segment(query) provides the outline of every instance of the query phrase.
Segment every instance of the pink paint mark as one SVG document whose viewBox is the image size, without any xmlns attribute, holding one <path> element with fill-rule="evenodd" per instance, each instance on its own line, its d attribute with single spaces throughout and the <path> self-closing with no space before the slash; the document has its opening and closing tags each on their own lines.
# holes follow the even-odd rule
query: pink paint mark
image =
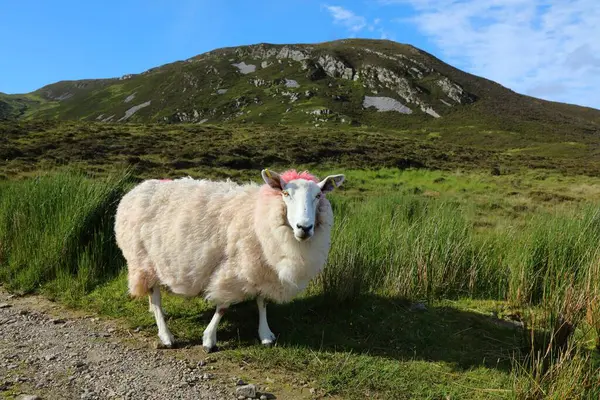
<svg viewBox="0 0 600 400">
<path fill-rule="evenodd" d="M 319 181 L 316 177 L 308 172 L 309 171 L 298 172 L 294 169 L 283 172 L 281 175 L 281 177 L 285 182 L 289 182 L 293 180 L 300 179 L 311 181 L 318 183 Z"/>
<path fill-rule="evenodd" d="M 224 308 L 220 308 L 219 307 L 218 312 L 221 316 L 223 316 L 225 312 L 226 312 L 228 308 L 226 307 L 222 307 Z"/>
</svg>

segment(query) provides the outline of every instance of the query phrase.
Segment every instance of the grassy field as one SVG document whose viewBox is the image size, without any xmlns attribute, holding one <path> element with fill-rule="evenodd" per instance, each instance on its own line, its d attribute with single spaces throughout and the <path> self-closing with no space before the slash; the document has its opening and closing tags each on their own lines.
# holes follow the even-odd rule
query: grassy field
<svg viewBox="0 0 600 400">
<path fill-rule="evenodd" d="M 178 176 L 185 175 L 240 179 L 253 179 L 255 170 L 268 166 L 272 168 L 339 168 L 347 169 L 416 168 L 449 171 L 483 171 L 497 175 L 513 175 L 537 171 L 541 178 L 548 171 L 570 176 L 575 175 L 600 176 L 600 135 L 576 135 L 572 137 L 549 132 L 544 136 L 501 130 L 490 131 L 486 121 L 466 126 L 458 121 L 445 119 L 422 126 L 409 127 L 405 130 L 363 127 L 329 128 L 275 125 L 121 124 L 61 121 L 0 122 L 0 178 L 18 178 L 65 166 L 75 166 L 93 175 L 103 176 L 123 167 L 133 167 L 135 177 Z"/>
<path fill-rule="evenodd" d="M 256 337 L 257 310 L 252 302 L 234 306 L 220 325 L 219 339 L 222 350 L 214 356 L 222 363 L 247 363 L 264 375 L 282 374 L 317 385 L 319 392 L 347 398 L 442 399 L 597 399 L 600 395 L 600 312 L 598 308 L 600 296 L 600 219 L 598 179 L 539 171 L 500 175 L 389 168 L 373 170 L 348 169 L 345 187 L 331 197 L 336 217 L 330 258 L 325 270 L 295 302 L 269 307 L 271 329 L 279 336 L 276 348 L 261 348 Z M 96 179 L 73 171 L 38 175 L 27 179 L 0 182 L 0 280 L 14 292 L 40 292 L 67 304 L 121 319 L 154 335 L 156 330 L 153 318 L 147 311 L 147 302 L 128 299 L 123 260 L 112 235 L 113 216 L 118 199 L 136 181 L 123 172 Z M 164 300 L 170 328 L 183 344 L 199 345 L 202 331 L 212 315 L 212 308 L 200 299 L 184 299 L 170 295 Z M 333 171 L 322 169 L 320 175 Z"/>
</svg>

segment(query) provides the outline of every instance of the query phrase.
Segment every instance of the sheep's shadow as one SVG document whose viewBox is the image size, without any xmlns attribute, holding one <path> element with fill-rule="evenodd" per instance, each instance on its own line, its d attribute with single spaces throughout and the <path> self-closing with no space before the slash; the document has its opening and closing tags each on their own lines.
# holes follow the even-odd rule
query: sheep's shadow
<svg viewBox="0 0 600 400">
<path fill-rule="evenodd" d="M 277 337 L 276 346 L 302 347 L 320 351 L 341 351 L 379 356 L 397 360 L 413 360 L 442 361 L 453 364 L 458 370 L 479 366 L 507 370 L 511 368 L 511 358 L 523 349 L 523 331 L 517 325 L 476 312 L 464 311 L 449 307 L 411 307 L 411 303 L 401 298 L 391 298 L 372 295 L 365 295 L 349 303 L 334 303 L 321 296 L 301 298 L 284 305 L 268 304 L 268 318 L 270 327 Z M 218 346 L 222 350 L 258 345 L 258 311 L 254 302 L 246 302 L 231 307 L 222 319 L 218 332 Z M 211 309 L 193 317 L 199 328 L 198 338 L 180 341 L 178 346 L 202 346 L 202 331 L 214 314 Z"/>
</svg>

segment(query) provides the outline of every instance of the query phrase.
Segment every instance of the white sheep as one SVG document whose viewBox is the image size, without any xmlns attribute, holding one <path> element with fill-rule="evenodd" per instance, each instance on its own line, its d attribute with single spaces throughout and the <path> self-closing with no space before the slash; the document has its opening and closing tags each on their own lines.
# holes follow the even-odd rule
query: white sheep
<svg viewBox="0 0 600 400">
<path fill-rule="evenodd" d="M 129 294 L 133 297 L 149 296 L 150 310 L 155 316 L 160 340 L 167 348 L 173 345 L 174 339 L 165 323 L 161 300 L 160 285 L 164 285 L 174 293 L 186 296 L 204 295 L 205 299 L 216 304 L 216 312 L 203 334 L 203 346 L 208 352 L 216 350 L 218 323 L 229 305 L 256 298 L 259 312 L 259 338 L 263 344 L 270 345 L 276 340 L 267 323 L 265 299 L 280 303 L 289 301 L 307 286 L 310 280 L 322 270 L 328 257 L 333 216 L 331 205 L 324 195 L 340 185 L 345 179 L 344 175 L 331 175 L 320 181 L 306 171 L 301 173 L 291 170 L 281 174 L 265 169 L 260 173 L 266 184 L 260 186 L 253 183 L 240 185 L 228 180 L 224 182 L 186 178 L 175 180 L 147 180 L 139 184 L 123 197 L 116 212 L 115 228 L 116 240 L 127 262 Z"/>
</svg>

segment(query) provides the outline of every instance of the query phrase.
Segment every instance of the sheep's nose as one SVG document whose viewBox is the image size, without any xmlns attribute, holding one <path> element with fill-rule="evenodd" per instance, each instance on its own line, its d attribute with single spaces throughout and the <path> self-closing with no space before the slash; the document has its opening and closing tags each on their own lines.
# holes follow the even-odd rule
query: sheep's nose
<svg viewBox="0 0 600 400">
<path fill-rule="evenodd" d="M 303 226 L 299 224 L 297 224 L 297 228 L 298 228 L 305 232 L 305 233 L 309 233 L 309 232 L 313 227 L 313 225 L 307 226 Z"/>
</svg>

